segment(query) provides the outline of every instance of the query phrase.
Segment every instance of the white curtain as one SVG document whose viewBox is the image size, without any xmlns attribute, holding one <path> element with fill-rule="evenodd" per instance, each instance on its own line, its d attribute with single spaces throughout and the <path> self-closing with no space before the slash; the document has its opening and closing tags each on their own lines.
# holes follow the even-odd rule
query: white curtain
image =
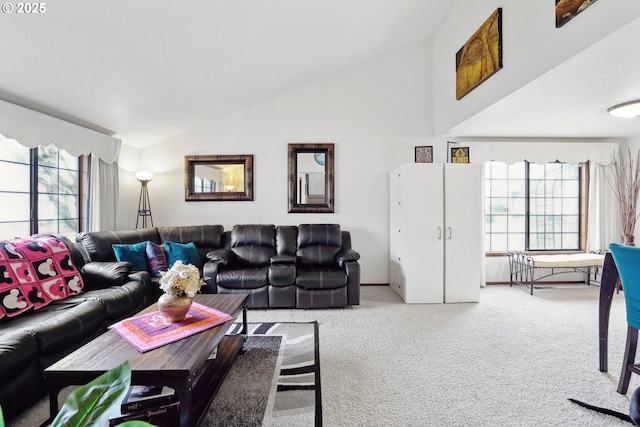
<svg viewBox="0 0 640 427">
<path fill-rule="evenodd" d="M 587 251 L 600 249 L 604 251 L 608 249 L 609 242 L 620 242 L 621 229 L 619 205 L 614 193 L 606 179 L 605 175 L 612 168 L 611 164 L 606 165 L 592 164 L 590 168 L 589 207 L 588 217 L 589 219 L 587 237 Z"/>
<path fill-rule="evenodd" d="M 58 148 L 64 150 L 74 156 L 91 155 L 91 170 L 89 196 L 89 210 L 87 214 L 89 230 L 98 230 L 115 229 L 115 220 L 117 208 L 119 181 L 118 176 L 118 160 L 121 148 L 121 141 L 115 138 L 69 122 L 4 101 L 0 100 L 0 134 L 7 138 L 15 140 L 22 145 L 31 148 L 53 144 Z"/>
<path fill-rule="evenodd" d="M 611 162 L 612 155 L 618 151 L 618 142 L 598 142 L 534 141 L 469 141 L 465 142 L 458 142 L 449 147 L 469 146 L 470 163 L 482 163 L 493 160 L 511 164 L 525 160 L 538 163 L 546 163 L 558 161 L 574 164 L 590 161 L 594 163 L 607 164 Z"/>
<path fill-rule="evenodd" d="M 115 230 L 116 226 L 116 218 L 118 210 L 119 184 L 119 179 L 118 164 L 115 162 L 109 164 L 100 159 L 95 156 L 91 156 L 91 171 L 89 201 L 88 224 L 87 231 Z"/>
<path fill-rule="evenodd" d="M 33 149 L 39 145 L 46 146 L 52 143 L 59 149 L 63 149 L 72 155 L 76 156 L 92 154 L 98 157 L 107 163 L 117 162 L 121 146 L 120 140 L 104 134 L 79 126 L 63 120 L 0 100 L 0 133 L 7 138 L 17 140 L 20 144 Z"/>
</svg>

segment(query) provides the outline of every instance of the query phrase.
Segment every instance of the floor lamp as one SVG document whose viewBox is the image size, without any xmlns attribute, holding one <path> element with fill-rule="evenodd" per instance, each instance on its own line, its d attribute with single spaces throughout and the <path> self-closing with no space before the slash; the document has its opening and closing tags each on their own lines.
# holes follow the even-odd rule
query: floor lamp
<svg viewBox="0 0 640 427">
<path fill-rule="evenodd" d="M 136 174 L 136 178 L 141 182 L 141 189 L 139 198 L 138 213 L 136 224 L 136 229 L 137 229 L 142 216 L 142 228 L 147 228 L 147 217 L 149 218 L 150 226 L 153 227 L 153 223 L 147 185 L 150 180 L 151 182 L 153 175 L 148 172 L 140 172 Z"/>
</svg>

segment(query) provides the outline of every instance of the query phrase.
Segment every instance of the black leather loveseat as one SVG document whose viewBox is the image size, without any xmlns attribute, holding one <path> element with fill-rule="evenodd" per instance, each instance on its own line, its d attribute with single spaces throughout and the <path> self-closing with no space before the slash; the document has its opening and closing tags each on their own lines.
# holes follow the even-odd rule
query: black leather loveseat
<svg viewBox="0 0 640 427">
<path fill-rule="evenodd" d="M 77 245 L 85 257 L 85 262 L 126 260 L 114 252 L 114 245 L 123 245 L 133 250 L 134 256 L 142 259 L 139 269 L 145 269 L 144 257 L 147 257 L 147 270 L 159 277 L 159 273 L 153 270 L 149 252 L 158 246 L 193 245 L 198 255 L 191 258 L 191 264 L 196 264 L 202 271 L 207 285 L 200 290 L 204 293 L 249 293 L 249 308 L 321 308 L 342 307 L 359 304 L 360 278 L 359 254 L 351 247 L 350 232 L 341 230 L 339 224 L 305 224 L 297 226 L 276 226 L 268 224 L 235 225 L 231 230 L 225 231 L 221 225 L 209 225 L 162 227 L 133 230 L 89 232 L 81 233 L 77 236 Z M 172 262 L 168 258 L 167 267 Z"/>
<path fill-rule="evenodd" d="M 44 300 L 41 292 L 19 292 L 10 290 L 11 281 L 16 281 L 16 276 L 4 275 L 2 308 L 4 317 L 0 321 L 0 403 L 6 421 L 10 420 L 37 401 L 47 393 L 43 373 L 44 369 L 107 330 L 108 325 L 134 314 L 152 302 L 152 287 L 147 274 L 131 273 L 130 263 L 98 262 L 86 264 L 73 243 L 64 237 L 56 236 L 60 250 L 66 246 L 70 256 L 53 268 L 71 268 L 72 263 L 83 281 L 83 288 L 76 293 L 71 292 L 39 306 Z M 12 243 L 3 240 L 3 262 L 0 269 L 9 264 L 16 275 L 29 271 L 23 277 L 40 274 L 41 270 L 36 263 L 29 263 L 15 251 Z M 64 287 L 64 283 L 57 283 L 48 290 L 55 294 Z M 12 304 L 7 304 L 4 298 L 13 291 L 17 296 Z M 27 302 L 33 305 L 19 312 L 12 312 L 11 307 L 26 307 Z"/>
</svg>

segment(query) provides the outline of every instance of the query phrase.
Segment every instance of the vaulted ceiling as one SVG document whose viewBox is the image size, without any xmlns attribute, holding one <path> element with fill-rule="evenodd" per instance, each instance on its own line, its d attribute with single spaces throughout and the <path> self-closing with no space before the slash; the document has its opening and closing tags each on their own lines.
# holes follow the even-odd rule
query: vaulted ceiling
<svg viewBox="0 0 640 427">
<path fill-rule="evenodd" d="M 331 74 L 355 63 L 367 61 L 431 37 L 456 3 L 452 1 L 430 0 L 268 0 L 192 0 L 188 1 L 126 0 L 92 1 L 71 0 L 62 2 L 46 2 L 46 13 L 36 15 L 4 14 L 0 26 L 2 69 L 0 73 L 0 98 L 44 111 L 113 134 L 129 145 L 145 146 L 184 132 L 204 119 L 226 114 Z"/>
<path fill-rule="evenodd" d="M 326 76 L 432 37 L 457 2 L 437 0 L 193 0 L 189 1 L 125 0 L 91 1 L 46 2 L 46 12 L 39 15 L 4 14 L 0 23 L 0 56 L 3 66 L 0 76 L 0 97 L 113 135 L 134 146 L 142 147 L 187 131 L 205 119 L 225 115 Z M 640 97 L 640 66 L 634 50 L 640 31 L 640 19 L 448 132 L 451 136 L 539 136 L 542 128 L 546 134 L 561 137 L 603 137 L 640 135 L 640 121 L 612 118 L 605 114 L 613 99 L 624 101 Z"/>
</svg>

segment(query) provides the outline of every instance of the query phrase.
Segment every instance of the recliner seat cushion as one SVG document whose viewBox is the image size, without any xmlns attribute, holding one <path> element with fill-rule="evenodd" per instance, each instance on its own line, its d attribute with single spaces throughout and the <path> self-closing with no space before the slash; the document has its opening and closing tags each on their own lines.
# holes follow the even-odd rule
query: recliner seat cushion
<svg viewBox="0 0 640 427">
<path fill-rule="evenodd" d="M 72 347 L 86 338 L 93 335 L 100 329 L 105 329 L 106 309 L 100 301 L 86 300 L 79 302 L 70 300 L 56 301 L 40 310 L 33 312 L 26 316 L 18 317 L 11 320 L 11 327 L 23 330 L 34 336 L 38 341 L 40 355 L 52 354 Z"/>
<path fill-rule="evenodd" d="M 268 267 L 264 267 L 262 268 L 249 268 L 235 269 L 219 271 L 217 275 L 217 285 L 221 286 L 228 289 L 255 289 L 268 285 Z"/>
<path fill-rule="evenodd" d="M 343 269 L 308 269 L 298 268 L 297 273 L 296 283 L 299 287 L 310 290 L 321 290 L 334 289 L 346 286 L 347 278 Z"/>
</svg>

